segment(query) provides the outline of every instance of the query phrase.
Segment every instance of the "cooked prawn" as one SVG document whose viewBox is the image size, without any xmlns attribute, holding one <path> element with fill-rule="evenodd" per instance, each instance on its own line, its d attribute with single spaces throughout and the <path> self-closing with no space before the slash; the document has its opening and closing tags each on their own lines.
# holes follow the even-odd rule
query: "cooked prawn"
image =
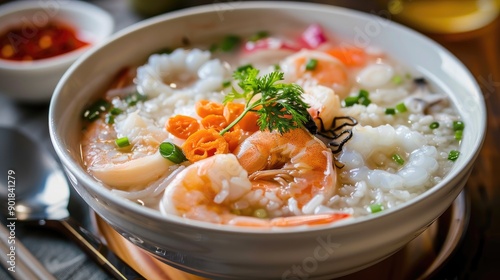
<svg viewBox="0 0 500 280">
<path fill-rule="evenodd" d="M 240 164 L 234 154 L 218 154 L 197 162 L 182 170 L 166 188 L 160 207 L 163 214 L 168 215 L 175 215 L 187 218 L 214 223 L 258 227 L 278 227 L 321 224 L 330 223 L 348 216 L 343 213 L 326 213 L 315 215 L 309 215 L 286 217 L 253 217 L 251 211 L 257 211 L 262 210 L 261 202 L 249 199 L 255 192 L 247 172 Z"/>
<path fill-rule="evenodd" d="M 326 197 L 330 197 L 335 192 L 336 176 L 331 151 L 319 140 L 303 129 L 294 129 L 282 135 L 278 132 L 258 131 L 250 136 L 238 146 L 234 152 L 242 166 L 248 173 L 254 189 L 261 189 L 264 196 L 276 197 L 276 201 L 280 201 L 283 207 L 275 207 L 286 213 L 290 211 L 296 214 L 312 214 L 316 206 L 322 203 Z"/>
<path fill-rule="evenodd" d="M 308 111 L 311 116 L 316 123 L 316 125 L 322 129 L 326 130 L 330 129 L 335 118 L 341 115 L 340 113 L 341 105 L 339 96 L 330 88 L 323 86 L 319 85 L 304 89 L 304 93 L 303 98 L 305 102 L 309 105 Z"/>
<path fill-rule="evenodd" d="M 164 159 L 159 153 L 158 148 L 161 142 L 167 138 L 167 132 L 150 124 L 137 113 L 132 113 L 127 116 L 125 120 L 118 125 L 113 126 L 107 124 L 101 119 L 89 124 L 85 130 L 82 143 L 82 152 L 83 160 L 89 172 L 98 179 L 112 188 L 116 188 L 122 190 L 133 190 L 143 187 L 168 173 L 171 166 L 175 165 L 171 161 Z M 115 139 L 126 135 L 131 143 L 131 147 L 123 149 L 118 149 L 115 143 Z"/>
<path fill-rule="evenodd" d="M 310 86 L 321 85 L 332 88 L 341 98 L 344 98 L 348 93 L 350 82 L 346 68 L 340 60 L 324 52 L 311 50 L 303 50 L 286 58 L 280 65 L 285 75 L 285 80 L 294 82 L 305 88 Z M 311 60 L 315 60 L 317 64 L 313 67 L 308 69 L 307 66 Z"/>
</svg>

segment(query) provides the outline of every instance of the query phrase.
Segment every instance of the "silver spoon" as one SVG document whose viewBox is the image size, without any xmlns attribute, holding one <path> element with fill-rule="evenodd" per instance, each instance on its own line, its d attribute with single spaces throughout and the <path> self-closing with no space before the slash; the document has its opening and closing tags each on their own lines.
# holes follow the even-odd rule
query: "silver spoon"
<svg viewBox="0 0 500 280">
<path fill-rule="evenodd" d="M 101 243 L 99 239 L 83 227 L 69 215 L 68 207 L 70 196 L 69 185 L 58 163 L 43 146 L 17 130 L 10 128 L 0 127 L 0 154 L 2 158 L 0 162 L 0 170 L 5 178 L 10 170 L 15 180 L 15 212 L 9 212 L 7 206 L 0 210 L 5 212 L 7 219 L 14 218 L 18 221 L 49 227 L 57 230 L 70 237 L 110 274 L 117 279 L 145 279 Z M 8 191 L 7 180 L 0 180 L 0 195 L 2 202 L 8 201 Z"/>
</svg>

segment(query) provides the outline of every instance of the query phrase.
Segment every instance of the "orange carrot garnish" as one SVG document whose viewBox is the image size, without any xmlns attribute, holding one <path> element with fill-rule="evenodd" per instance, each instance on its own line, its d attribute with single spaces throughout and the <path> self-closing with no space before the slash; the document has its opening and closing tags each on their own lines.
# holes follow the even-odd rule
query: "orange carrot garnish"
<svg viewBox="0 0 500 280">
<path fill-rule="evenodd" d="M 168 119 L 166 123 L 166 130 L 176 137 L 183 139 L 187 139 L 190 135 L 199 130 L 200 125 L 196 119 L 188 116 L 182 115 L 177 115 Z"/>
<path fill-rule="evenodd" d="M 205 117 L 201 120 L 201 122 L 202 126 L 207 129 L 212 128 L 219 132 L 225 128 L 228 124 L 224 116 L 220 115 L 209 115 Z"/>
<path fill-rule="evenodd" d="M 206 100 L 200 100 L 195 104 L 195 108 L 198 115 L 203 118 L 209 115 L 222 115 L 223 113 L 223 104 L 217 102 Z"/>
<path fill-rule="evenodd" d="M 229 124 L 233 122 L 236 118 L 242 114 L 245 109 L 245 105 L 241 103 L 228 102 L 224 107 L 223 114 Z M 257 121 L 260 117 L 254 112 L 248 112 L 238 123 L 241 129 L 248 132 L 255 132 L 259 130 L 259 125 L 258 127 Z"/>
<path fill-rule="evenodd" d="M 229 152 L 229 146 L 224 137 L 219 134 L 215 129 L 211 128 L 209 129 L 202 129 L 197 131 L 189 136 L 183 144 L 182 149 L 186 157 L 189 161 L 194 162 L 207 158 L 216 154 L 224 154 Z"/>
</svg>

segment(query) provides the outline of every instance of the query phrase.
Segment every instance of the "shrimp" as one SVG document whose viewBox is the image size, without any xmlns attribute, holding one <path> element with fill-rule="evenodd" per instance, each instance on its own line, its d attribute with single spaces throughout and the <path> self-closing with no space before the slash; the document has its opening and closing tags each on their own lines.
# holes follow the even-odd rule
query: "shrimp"
<svg viewBox="0 0 500 280">
<path fill-rule="evenodd" d="M 234 153 L 243 167 L 248 173 L 254 189 L 261 190 L 262 196 L 268 200 L 267 209 L 278 212 L 300 214 L 312 214 L 317 206 L 322 203 L 335 192 L 336 176 L 331 151 L 319 140 L 303 129 L 294 129 L 282 135 L 278 132 L 258 131 L 247 138 L 237 147 Z"/>
<path fill-rule="evenodd" d="M 330 88 L 323 86 L 319 85 L 304 89 L 304 93 L 303 98 L 306 103 L 310 106 L 308 111 L 311 116 L 315 121 L 317 126 L 324 130 L 328 130 L 331 128 L 334 118 L 340 116 L 340 111 L 341 107 L 340 100 L 339 96 Z"/>
<path fill-rule="evenodd" d="M 131 190 L 143 187 L 168 173 L 170 169 L 174 164 L 170 161 L 163 158 L 159 153 L 158 148 L 161 142 L 168 136 L 166 131 L 159 129 L 136 113 L 130 113 L 123 122 L 114 126 L 107 124 L 101 119 L 89 124 L 85 130 L 82 143 L 82 154 L 83 160 L 89 172 L 96 178 L 111 187 L 123 190 Z M 118 149 L 115 143 L 115 139 L 126 135 L 131 143 L 131 147 Z"/>
<path fill-rule="evenodd" d="M 340 60 L 326 53 L 319 51 L 307 50 L 303 50 L 284 59 L 280 65 L 280 66 L 285 75 L 285 80 L 294 82 L 305 88 L 312 86 L 321 85 L 332 88 L 342 99 L 348 94 L 350 82 L 346 68 Z M 316 65 L 310 69 L 307 68 L 308 63 L 312 60 L 316 60 Z"/>
<path fill-rule="evenodd" d="M 315 215 L 309 215 L 286 217 L 275 217 L 268 218 L 251 216 L 252 210 L 262 210 L 260 204 L 249 199 L 255 191 L 246 171 L 241 165 L 234 154 L 218 154 L 197 162 L 182 170 L 166 188 L 160 204 L 160 210 L 165 216 L 174 215 L 186 218 L 220 224 L 256 227 L 278 227 L 326 224 L 347 217 L 345 213 L 327 213 Z"/>
</svg>

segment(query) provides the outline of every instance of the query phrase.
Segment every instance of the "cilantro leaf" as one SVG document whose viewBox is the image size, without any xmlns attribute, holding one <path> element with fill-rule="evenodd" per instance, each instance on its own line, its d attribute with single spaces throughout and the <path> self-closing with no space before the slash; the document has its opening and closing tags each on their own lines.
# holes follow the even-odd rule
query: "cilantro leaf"
<svg viewBox="0 0 500 280">
<path fill-rule="evenodd" d="M 281 83 L 284 79 L 284 74 L 278 70 L 259 77 L 259 70 L 250 65 L 246 65 L 238 68 L 234 73 L 233 76 L 241 90 L 233 88 L 231 92 L 226 95 L 224 99 L 224 104 L 237 99 L 245 99 L 245 109 L 241 115 L 221 132 L 222 135 L 243 118 L 246 113 L 250 111 L 254 111 L 259 115 L 258 124 L 261 130 L 276 130 L 282 134 L 292 129 L 302 127 L 307 122 L 308 110 L 309 106 L 302 99 L 303 90 L 299 85 Z"/>
</svg>

